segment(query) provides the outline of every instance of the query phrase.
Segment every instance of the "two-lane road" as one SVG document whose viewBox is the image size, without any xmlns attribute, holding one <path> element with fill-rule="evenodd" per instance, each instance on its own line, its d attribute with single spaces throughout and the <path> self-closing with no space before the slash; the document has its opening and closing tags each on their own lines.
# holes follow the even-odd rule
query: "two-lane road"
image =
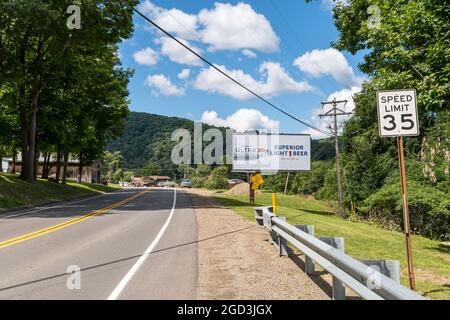
<svg viewBox="0 0 450 320">
<path fill-rule="evenodd" d="M 189 198 L 183 191 L 168 189 L 126 189 L 120 191 L 54 206 L 0 215 L 0 299 L 195 299 L 197 279 L 197 228 L 194 209 Z M 82 271 L 78 274 L 68 274 L 78 268 Z M 80 288 L 76 288 L 79 282 Z"/>
</svg>

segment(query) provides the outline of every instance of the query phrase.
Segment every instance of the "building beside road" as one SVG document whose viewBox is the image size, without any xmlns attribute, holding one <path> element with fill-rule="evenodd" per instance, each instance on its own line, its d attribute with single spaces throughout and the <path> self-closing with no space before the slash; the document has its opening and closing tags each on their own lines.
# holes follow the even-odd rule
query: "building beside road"
<svg viewBox="0 0 450 320">
<path fill-rule="evenodd" d="M 82 182 L 93 183 L 101 183 L 101 164 L 100 160 L 96 160 L 90 166 L 83 166 L 82 170 L 81 179 Z M 41 154 L 38 161 L 37 172 L 37 176 L 42 176 L 44 170 L 44 166 L 46 166 L 48 173 L 48 178 L 53 180 L 56 176 L 57 164 L 56 154 L 52 154 L 46 160 Z M 69 159 L 66 166 L 66 179 L 70 181 L 78 181 L 80 170 L 80 165 L 79 160 L 69 154 Z M 6 158 L 2 159 L 2 171 L 10 173 L 20 173 L 22 164 L 21 154 L 19 152 L 15 162 L 10 158 Z M 61 161 L 60 175 L 63 175 L 63 161 Z"/>
<path fill-rule="evenodd" d="M 158 183 L 165 183 L 171 181 L 171 178 L 167 176 L 160 176 L 154 175 L 152 176 L 132 177 L 131 185 L 135 187 L 145 187 L 143 186 L 149 187 L 153 187 L 158 185 Z"/>
</svg>

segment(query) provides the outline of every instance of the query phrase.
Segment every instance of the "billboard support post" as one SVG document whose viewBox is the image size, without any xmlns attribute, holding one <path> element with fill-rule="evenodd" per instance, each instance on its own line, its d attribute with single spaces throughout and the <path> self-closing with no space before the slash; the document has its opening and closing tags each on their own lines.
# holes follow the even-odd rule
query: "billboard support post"
<svg viewBox="0 0 450 320">
<path fill-rule="evenodd" d="M 289 180 L 289 178 L 290 172 L 287 172 L 287 175 L 285 184 L 284 195 L 288 194 L 287 193 L 287 191 Z"/>
<path fill-rule="evenodd" d="M 250 173 L 249 176 L 249 201 L 250 203 L 254 203 L 255 201 L 255 190 L 253 188 L 252 177 L 253 179 L 253 173 Z"/>
</svg>

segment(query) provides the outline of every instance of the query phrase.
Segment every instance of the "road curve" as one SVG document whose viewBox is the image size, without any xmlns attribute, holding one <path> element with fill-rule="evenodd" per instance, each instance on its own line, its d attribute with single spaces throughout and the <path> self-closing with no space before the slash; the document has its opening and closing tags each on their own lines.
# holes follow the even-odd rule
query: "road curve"
<svg viewBox="0 0 450 320">
<path fill-rule="evenodd" d="M 197 227 L 194 209 L 190 199 L 183 191 L 168 189 L 125 189 L 120 191 L 78 201 L 0 216 L 0 299 L 195 299 L 197 282 Z M 79 269 L 80 273 L 70 273 Z"/>
</svg>

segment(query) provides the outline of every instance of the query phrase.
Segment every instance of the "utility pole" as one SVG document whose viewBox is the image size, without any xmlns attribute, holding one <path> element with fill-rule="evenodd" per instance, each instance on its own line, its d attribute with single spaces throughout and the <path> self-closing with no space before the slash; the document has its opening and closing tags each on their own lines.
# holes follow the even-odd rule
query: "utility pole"
<svg viewBox="0 0 450 320">
<path fill-rule="evenodd" d="M 339 152 L 338 133 L 337 116 L 347 116 L 353 114 L 350 112 L 346 112 L 338 108 L 338 105 L 344 103 L 344 108 L 348 101 L 349 100 L 341 100 L 337 101 L 334 97 L 334 101 L 322 102 L 322 108 L 327 105 L 332 105 L 332 109 L 331 109 L 323 114 L 319 115 L 320 118 L 329 117 L 333 117 L 333 128 L 330 128 L 334 137 L 335 144 L 336 160 L 336 171 L 338 194 L 338 215 L 343 217 L 343 202 L 342 189 L 340 169 L 340 157 Z"/>
</svg>

